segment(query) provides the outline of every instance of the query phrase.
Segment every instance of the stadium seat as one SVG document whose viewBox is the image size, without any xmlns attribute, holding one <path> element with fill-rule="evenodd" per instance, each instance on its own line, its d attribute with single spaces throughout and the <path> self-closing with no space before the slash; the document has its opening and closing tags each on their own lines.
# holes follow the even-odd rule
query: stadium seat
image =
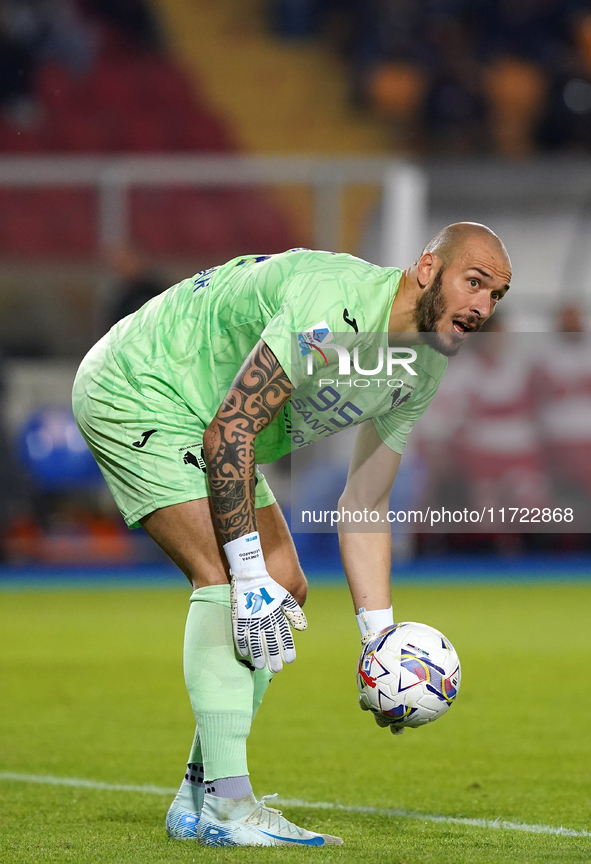
<svg viewBox="0 0 591 864">
<path fill-rule="evenodd" d="M 0 153 L 30 154 L 34 154 L 42 149 L 42 139 L 38 130 L 34 129 L 23 130 L 19 131 L 4 124 L 0 123 Z"/>
<path fill-rule="evenodd" d="M 100 23 L 101 44 L 94 67 L 84 74 L 76 75 L 57 62 L 41 64 L 35 76 L 37 94 L 42 107 L 42 120 L 37 128 L 19 132 L 0 123 L 0 153 L 78 154 L 155 153 L 211 153 L 235 150 L 233 135 L 210 109 L 187 72 L 162 55 L 131 44 L 124 35 Z M 197 189 L 174 187 L 166 189 L 136 189 L 130 191 L 130 234 L 142 249 L 164 257 L 225 258 L 249 249 L 276 250 L 289 247 L 288 231 L 267 195 L 248 189 Z M 94 257 L 97 253 L 96 199 L 92 190 L 76 189 L 0 190 L 0 253 L 15 256 Z"/>
<path fill-rule="evenodd" d="M 71 114 L 82 107 L 88 99 L 86 78 L 76 78 L 62 65 L 55 63 L 48 63 L 40 66 L 36 76 L 36 90 L 39 98 L 49 115 L 60 117 L 66 114 Z"/>
<path fill-rule="evenodd" d="M 90 95 L 95 106 L 99 108 L 114 109 L 125 112 L 133 108 L 136 103 L 137 96 L 136 85 L 136 71 L 133 63 L 113 60 L 108 62 L 104 61 L 96 66 L 92 74 L 90 90 Z"/>
<path fill-rule="evenodd" d="M 156 102 L 161 108 L 171 108 L 191 112 L 196 110 L 197 102 L 196 94 L 191 90 L 186 76 L 179 68 L 164 60 L 153 60 L 136 68 L 137 77 L 136 84 L 137 99 L 140 106 L 153 108 Z"/>
<path fill-rule="evenodd" d="M 183 213 L 182 223 L 179 227 L 178 242 L 189 249 L 203 253 L 208 252 L 221 258 L 232 254 L 240 248 L 240 241 L 232 220 L 228 218 L 223 192 L 213 189 L 198 193 L 190 191 L 184 194 L 182 199 L 179 198 L 179 207 Z"/>
<path fill-rule="evenodd" d="M 92 189 L 56 189 L 54 190 L 44 190 L 44 197 L 40 203 L 40 207 L 47 229 L 47 233 L 52 253 L 64 257 L 88 258 L 97 251 L 96 197 Z"/>
<path fill-rule="evenodd" d="M 227 218 L 235 224 L 235 229 L 244 248 L 264 252 L 276 252 L 285 250 L 291 245 L 289 225 L 278 209 L 274 204 L 270 195 L 255 189 L 243 188 L 226 189 L 224 193 Z"/>
<path fill-rule="evenodd" d="M 171 190 L 153 189 L 133 189 L 129 197 L 131 235 L 135 243 L 152 254 L 167 256 L 172 254 L 175 247 L 175 240 L 177 220 L 177 214 L 174 201 L 174 194 Z"/>
<path fill-rule="evenodd" d="M 225 151 L 234 149 L 229 134 L 212 115 L 204 112 L 200 114 L 194 114 L 187 118 L 187 125 L 182 140 L 184 149 L 188 151 L 215 152 Z"/>
<path fill-rule="evenodd" d="M 115 134 L 112 130 L 112 121 L 108 114 L 93 111 L 63 117 L 56 134 L 60 150 L 93 153 L 99 153 L 116 149 L 113 145 Z"/>
<path fill-rule="evenodd" d="M 177 187 L 166 189 L 135 189 L 130 196 L 132 235 L 137 243 L 151 253 L 174 257 L 186 255 L 223 259 L 246 251 L 277 252 L 293 246 L 288 225 L 279 215 L 272 202 L 264 193 L 246 188 L 199 190 Z"/>
<path fill-rule="evenodd" d="M 35 200 L 34 195 L 31 194 L 13 202 L 11 207 L 3 213 L 0 222 L 0 249 L 5 256 L 12 257 L 40 257 L 51 254 L 51 243 L 46 234 L 44 220 L 39 217 L 39 211 L 34 207 Z"/>
<path fill-rule="evenodd" d="M 24 190 L 0 190 L 0 253 L 10 256 L 42 257 L 56 255 L 62 257 L 90 257 L 96 250 L 96 200 L 92 189 L 28 189 Z"/>
<path fill-rule="evenodd" d="M 121 133 L 122 150 L 140 152 L 157 152 L 166 150 L 167 139 L 165 127 L 162 120 L 156 112 L 140 111 L 136 110 L 125 118 L 124 124 Z"/>
</svg>

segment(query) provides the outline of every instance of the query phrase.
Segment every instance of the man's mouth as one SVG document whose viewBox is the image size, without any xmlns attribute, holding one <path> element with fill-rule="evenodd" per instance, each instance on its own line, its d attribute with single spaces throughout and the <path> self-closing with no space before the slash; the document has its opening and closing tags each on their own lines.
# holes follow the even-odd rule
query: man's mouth
<svg viewBox="0 0 591 864">
<path fill-rule="evenodd" d="M 465 337 L 468 333 L 472 332 L 476 329 L 475 326 L 455 318 L 452 322 L 452 328 L 454 332 L 459 334 L 461 337 Z"/>
</svg>

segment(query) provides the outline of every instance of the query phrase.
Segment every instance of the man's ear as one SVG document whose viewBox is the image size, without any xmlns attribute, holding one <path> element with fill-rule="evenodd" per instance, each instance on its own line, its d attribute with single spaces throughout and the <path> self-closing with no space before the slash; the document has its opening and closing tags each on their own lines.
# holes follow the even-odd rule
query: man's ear
<svg viewBox="0 0 591 864">
<path fill-rule="evenodd" d="M 417 280 L 421 289 L 425 289 L 433 280 L 439 268 L 439 264 L 438 260 L 434 254 L 430 252 L 425 252 L 419 259 L 417 263 Z"/>
</svg>

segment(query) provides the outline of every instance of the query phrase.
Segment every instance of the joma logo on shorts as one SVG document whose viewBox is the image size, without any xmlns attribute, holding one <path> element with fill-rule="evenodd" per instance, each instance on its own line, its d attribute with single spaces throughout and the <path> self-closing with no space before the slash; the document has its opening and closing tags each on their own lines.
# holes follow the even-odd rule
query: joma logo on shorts
<svg viewBox="0 0 591 864">
<path fill-rule="evenodd" d="M 150 437 L 158 431 L 157 429 L 153 429 L 142 433 L 140 440 L 133 442 L 133 446 L 139 448 L 143 448 L 147 442 Z"/>
</svg>

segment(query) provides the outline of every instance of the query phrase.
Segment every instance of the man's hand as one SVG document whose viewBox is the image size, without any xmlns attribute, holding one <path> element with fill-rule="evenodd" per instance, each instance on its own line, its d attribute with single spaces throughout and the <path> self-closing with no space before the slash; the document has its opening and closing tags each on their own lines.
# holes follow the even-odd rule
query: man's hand
<svg viewBox="0 0 591 864">
<path fill-rule="evenodd" d="M 366 695 L 362 693 L 359 696 L 359 705 L 362 711 L 371 711 L 377 725 L 381 728 L 389 727 L 392 734 L 397 735 L 404 733 L 404 727 L 399 725 L 394 725 L 388 718 L 372 709 Z M 365 609 L 361 607 L 359 616 L 364 626 L 364 632 L 361 637 L 362 655 L 366 645 L 376 637 L 376 633 L 372 630 L 367 617 L 367 613 Z"/>
<path fill-rule="evenodd" d="M 244 657 L 250 657 L 255 668 L 262 669 L 266 664 L 272 673 L 281 671 L 284 662 L 289 664 L 295 660 L 296 654 L 290 625 L 298 630 L 306 630 L 307 620 L 301 608 L 289 592 L 283 588 L 267 574 L 261 574 L 253 578 L 243 578 L 232 575 L 231 588 L 231 603 L 234 639 L 238 652 Z"/>
<path fill-rule="evenodd" d="M 250 657 L 255 668 L 262 669 L 267 665 L 271 672 L 280 672 L 284 663 L 292 663 L 295 658 L 295 648 L 289 624 L 299 630 L 307 629 L 307 621 L 301 608 L 290 593 L 273 579 L 267 571 L 258 532 L 252 532 L 223 545 L 230 566 L 231 582 L 231 607 L 234 639 L 237 650 L 244 657 Z"/>
<path fill-rule="evenodd" d="M 376 723 L 381 728 L 389 727 L 392 734 L 397 735 L 404 733 L 404 726 L 396 725 L 391 722 L 383 715 L 372 712 Z M 370 707 L 363 695 L 364 694 L 360 694 L 359 699 L 359 706 L 364 711 L 371 711 Z"/>
</svg>

